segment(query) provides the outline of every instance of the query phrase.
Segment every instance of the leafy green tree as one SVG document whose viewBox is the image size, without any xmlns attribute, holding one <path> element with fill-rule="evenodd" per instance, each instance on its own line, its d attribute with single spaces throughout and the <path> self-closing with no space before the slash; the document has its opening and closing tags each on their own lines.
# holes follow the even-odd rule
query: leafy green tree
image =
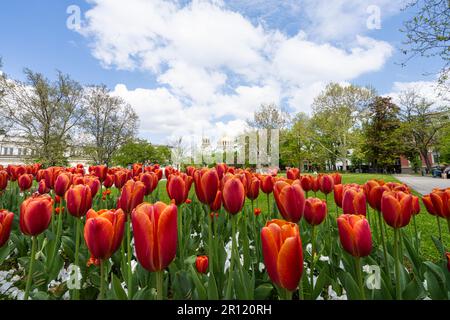
<svg viewBox="0 0 450 320">
<path fill-rule="evenodd" d="M 363 130 L 364 139 L 363 148 L 367 162 L 371 163 L 374 169 L 379 172 L 385 169 L 392 172 L 401 152 L 399 147 L 400 137 L 400 125 L 399 114 L 400 108 L 392 102 L 392 98 L 388 97 L 376 97 L 374 101 L 368 106 L 368 122 L 364 125 Z"/>
<path fill-rule="evenodd" d="M 126 166 L 130 164 L 137 163 L 157 163 L 163 165 L 169 162 L 171 153 L 169 148 L 165 146 L 155 146 L 145 140 L 141 139 L 134 139 L 136 140 L 131 140 L 121 146 L 117 152 L 113 157 L 113 164 L 122 166 Z"/>
</svg>

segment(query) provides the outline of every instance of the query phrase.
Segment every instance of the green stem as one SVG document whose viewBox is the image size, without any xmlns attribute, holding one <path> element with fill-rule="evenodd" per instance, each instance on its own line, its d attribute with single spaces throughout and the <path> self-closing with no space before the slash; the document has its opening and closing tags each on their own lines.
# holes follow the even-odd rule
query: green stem
<svg viewBox="0 0 450 320">
<path fill-rule="evenodd" d="M 285 296 L 285 300 L 292 300 L 292 292 L 286 289 Z"/>
<path fill-rule="evenodd" d="M 157 300 L 163 300 L 163 270 L 156 272 L 157 292 Z"/>
<path fill-rule="evenodd" d="M 229 272 L 229 276 L 227 285 L 226 296 L 225 296 L 227 300 L 231 299 L 232 287 L 233 274 L 234 262 L 234 257 L 233 257 L 235 250 L 236 243 L 235 242 L 236 227 L 235 223 L 235 219 L 234 215 L 231 216 L 232 232 L 232 245 L 230 263 Z"/>
<path fill-rule="evenodd" d="M 420 250 L 420 246 L 418 234 L 416 220 L 416 216 L 417 215 L 413 214 L 413 221 L 415 234 L 416 246 L 417 254 L 419 255 Z"/>
<path fill-rule="evenodd" d="M 75 256 L 75 262 L 74 262 L 76 267 L 79 267 L 79 254 L 80 242 L 81 222 L 81 218 L 76 218 L 76 237 Z M 79 291 L 78 289 L 74 289 L 73 295 L 73 299 L 75 300 L 79 300 Z"/>
<path fill-rule="evenodd" d="M 105 282 L 105 273 L 104 268 L 105 268 L 103 260 L 100 260 L 100 289 L 99 300 L 104 300 Z"/>
<path fill-rule="evenodd" d="M 268 219 L 266 220 L 270 220 L 271 218 L 270 200 L 270 195 L 268 192 L 267 197 L 267 204 L 268 208 L 267 211 L 267 215 Z"/>
<path fill-rule="evenodd" d="M 366 300 L 365 292 L 363 283 L 361 265 L 361 261 L 360 263 L 361 258 L 359 257 L 355 257 L 355 264 L 358 281 L 359 289 L 360 287 L 361 298 L 362 300 Z"/>
<path fill-rule="evenodd" d="M 130 219 L 126 222 L 127 242 L 127 259 L 128 283 L 128 296 L 131 301 L 132 297 L 132 278 L 131 259 L 131 254 L 132 256 L 131 249 L 131 230 L 130 223 L 131 223 Z"/>
<path fill-rule="evenodd" d="M 312 225 L 311 236 L 312 249 L 311 254 L 311 260 L 310 273 L 311 291 L 311 299 L 313 299 L 312 295 L 314 290 L 314 264 L 315 250 L 315 227 L 316 226 Z"/>
<path fill-rule="evenodd" d="M 29 269 L 28 276 L 26 284 L 26 288 L 24 296 L 24 300 L 28 300 L 31 286 L 32 277 L 33 271 L 33 267 L 36 253 L 37 245 L 37 240 L 36 236 L 33 236 L 32 239 L 32 246 L 29 264 Z"/>
<path fill-rule="evenodd" d="M 62 207 L 62 198 L 59 205 L 59 212 L 57 226 L 57 230 L 55 242 L 56 242 L 52 253 L 52 265 L 53 265 L 57 251 L 59 247 L 59 244 L 58 246 L 61 237 L 62 225 L 62 214 L 63 216 Z"/>
<path fill-rule="evenodd" d="M 381 240 L 383 249 L 384 261 L 385 266 L 386 270 L 386 275 L 389 276 L 389 266 L 387 254 L 387 248 L 385 239 L 385 235 L 384 230 L 383 223 L 380 212 L 377 212 L 378 219 L 380 227 L 381 233 Z"/>
<path fill-rule="evenodd" d="M 178 234 L 179 248 L 181 264 L 182 266 L 184 263 L 184 259 L 183 240 L 183 221 L 182 210 L 182 206 L 181 204 L 178 208 L 178 220 L 179 224 L 178 229 Z"/>
<path fill-rule="evenodd" d="M 448 230 L 450 234 L 450 218 L 448 218 L 447 220 Z"/>
<path fill-rule="evenodd" d="M 210 271 L 213 275 L 214 271 L 214 254 L 213 256 L 214 251 L 213 247 L 212 228 L 212 220 L 214 216 L 207 215 L 208 223 L 208 249 L 209 259 Z"/>
<path fill-rule="evenodd" d="M 395 227 L 394 232 L 394 245 L 395 265 L 396 286 L 396 298 L 397 300 L 401 300 L 401 296 L 400 275 L 400 271 L 399 250 L 399 229 Z"/>
</svg>

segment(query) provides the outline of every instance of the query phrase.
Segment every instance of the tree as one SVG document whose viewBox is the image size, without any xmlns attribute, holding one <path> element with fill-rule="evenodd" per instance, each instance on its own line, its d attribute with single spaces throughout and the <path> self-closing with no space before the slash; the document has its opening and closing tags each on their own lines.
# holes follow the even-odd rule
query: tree
<svg viewBox="0 0 450 320">
<path fill-rule="evenodd" d="M 12 131 L 24 137 L 30 147 L 35 150 L 36 160 L 46 166 L 62 164 L 66 163 L 65 153 L 70 136 L 83 117 L 85 113 L 82 103 L 82 96 L 83 90 L 79 83 L 71 79 L 69 75 L 65 75 L 58 71 L 56 81 L 51 82 L 41 74 L 25 69 L 26 82 L 10 80 L 4 75 L 0 77 L 0 91 L 4 94 L 0 106 L 0 117 L 3 123 L 8 123 Z"/>
<path fill-rule="evenodd" d="M 425 57 L 437 56 L 441 58 L 443 62 L 443 66 L 440 72 L 440 82 L 445 82 L 448 78 L 450 62 L 450 31 L 450 2 L 447 0 L 413 0 L 407 5 L 406 9 L 417 9 L 417 13 L 408 20 L 404 22 L 404 27 L 400 30 L 406 34 L 406 39 L 403 44 L 407 47 L 402 52 L 408 56 L 408 60 L 418 55 Z"/>
<path fill-rule="evenodd" d="M 170 159 L 170 149 L 166 146 L 155 146 L 150 143 L 146 140 L 140 139 L 136 139 L 134 140 L 130 140 L 122 145 L 114 156 L 112 160 L 113 164 L 119 165 L 125 167 L 130 164 L 137 163 L 143 163 L 147 162 L 156 164 L 157 163 L 163 165 L 168 163 Z"/>
<path fill-rule="evenodd" d="M 335 83 L 330 83 L 314 100 L 312 107 L 313 108 L 312 127 L 314 131 L 311 137 L 327 154 L 328 161 L 330 166 L 334 167 L 337 161 L 341 161 L 343 165 L 343 170 L 347 170 L 347 164 L 350 150 L 354 144 L 355 130 L 365 122 L 367 109 L 368 106 L 373 100 L 375 93 L 372 88 L 365 88 L 352 85 L 345 86 Z"/>
<path fill-rule="evenodd" d="M 82 132 L 87 135 L 88 145 L 86 146 L 87 154 L 91 155 L 96 164 L 109 164 L 115 152 L 119 149 L 121 145 L 135 136 L 137 132 L 139 119 L 136 113 L 132 107 L 119 97 L 111 96 L 106 86 L 93 86 L 87 90 L 84 101 L 86 105 L 86 115 L 81 124 Z"/>
<path fill-rule="evenodd" d="M 403 142 L 406 148 L 411 153 L 414 151 L 419 153 L 425 162 L 427 169 L 431 171 L 431 165 L 428 154 L 431 148 L 438 145 L 438 139 L 441 130 L 449 126 L 449 110 L 448 106 L 440 107 L 435 107 L 433 102 L 427 100 L 412 89 L 410 89 L 400 93 L 399 97 L 401 109 L 402 131 Z"/>
<path fill-rule="evenodd" d="M 388 97 L 376 97 L 374 101 L 370 104 L 368 109 L 369 113 L 369 118 L 368 123 L 364 125 L 363 132 L 364 137 L 363 148 L 367 161 L 371 163 L 375 170 L 379 172 L 385 169 L 392 172 L 401 152 L 399 147 L 400 133 L 399 135 L 400 121 L 398 117 L 400 109 L 397 105 L 392 102 L 392 98 Z"/>
</svg>

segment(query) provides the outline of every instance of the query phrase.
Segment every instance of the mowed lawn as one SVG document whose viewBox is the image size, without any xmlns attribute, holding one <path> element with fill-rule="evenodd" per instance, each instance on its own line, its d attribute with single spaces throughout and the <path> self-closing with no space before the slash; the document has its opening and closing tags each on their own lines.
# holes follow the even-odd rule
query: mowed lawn
<svg viewBox="0 0 450 320">
<path fill-rule="evenodd" d="M 420 252 L 423 258 L 428 260 L 437 261 L 441 258 L 434 244 L 431 236 L 439 237 L 438 228 L 436 218 L 428 213 L 420 199 L 421 211 L 416 217 L 417 227 L 420 239 Z M 391 175 L 375 174 L 343 174 L 342 183 L 355 183 L 362 184 L 371 179 L 382 179 L 386 182 L 400 182 Z M 440 219 L 443 239 L 443 243 L 446 247 L 450 247 L 450 237 L 447 223 L 444 219 Z M 266 194 L 260 192 L 260 196 L 255 203 L 255 207 L 258 206 L 263 212 L 267 212 L 267 199 Z M 159 197 L 161 201 L 170 202 L 166 192 L 166 180 L 161 180 L 159 186 Z M 328 197 L 328 210 L 335 216 L 336 208 L 332 192 Z M 402 230 L 407 234 L 414 235 L 414 227 L 412 218 L 410 224 Z M 393 230 L 388 227 L 388 233 L 389 241 L 393 241 Z M 192 199 L 196 195 L 193 186 L 189 197 Z M 320 191 L 316 194 L 318 198 L 325 199 L 324 195 Z M 270 197 L 270 204 L 272 208 L 274 201 L 273 194 Z M 308 197 L 313 197 L 315 193 L 309 192 Z M 418 193 L 413 190 L 414 195 L 421 197 Z M 277 212 L 274 212 L 273 217 L 279 216 Z M 369 215 L 372 214 L 372 210 L 369 206 Z M 343 211 L 339 209 L 339 215 Z M 251 201 L 247 200 L 249 206 Z"/>
</svg>

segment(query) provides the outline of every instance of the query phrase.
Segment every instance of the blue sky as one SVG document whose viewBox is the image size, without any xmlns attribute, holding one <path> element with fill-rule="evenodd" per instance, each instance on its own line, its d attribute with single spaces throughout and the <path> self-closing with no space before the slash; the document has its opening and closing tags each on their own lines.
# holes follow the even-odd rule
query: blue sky
<svg viewBox="0 0 450 320">
<path fill-rule="evenodd" d="M 3 58 L 3 71 L 11 78 L 23 80 L 22 68 L 27 67 L 53 78 L 57 69 L 69 74 L 84 85 L 103 83 L 135 107 L 141 118 L 140 136 L 158 142 L 165 142 L 172 137 L 207 131 L 217 133 L 241 130 L 244 122 L 261 102 L 274 102 L 282 105 L 292 112 L 310 112 L 309 104 L 328 81 L 348 82 L 363 85 L 371 84 L 382 94 L 388 94 L 418 83 L 426 86 L 435 80 L 435 76 L 423 73 L 438 71 L 441 63 L 437 58 L 428 59 L 416 58 L 403 67 L 399 65 L 405 59 L 400 52 L 404 35 L 399 31 L 403 22 L 411 13 L 400 10 L 406 1 L 316 0 L 287 0 L 280 3 L 269 0 L 217 0 L 191 1 L 132 0 L 128 1 L 106 0 L 79 1 L 51 0 L 30 1 L 2 1 L 0 13 L 0 54 Z M 366 26 L 367 7 L 374 4 L 381 10 L 381 29 L 368 30 Z M 81 8 L 82 28 L 76 31 L 67 28 L 66 23 L 69 15 L 66 11 L 71 4 Z"/>
</svg>

